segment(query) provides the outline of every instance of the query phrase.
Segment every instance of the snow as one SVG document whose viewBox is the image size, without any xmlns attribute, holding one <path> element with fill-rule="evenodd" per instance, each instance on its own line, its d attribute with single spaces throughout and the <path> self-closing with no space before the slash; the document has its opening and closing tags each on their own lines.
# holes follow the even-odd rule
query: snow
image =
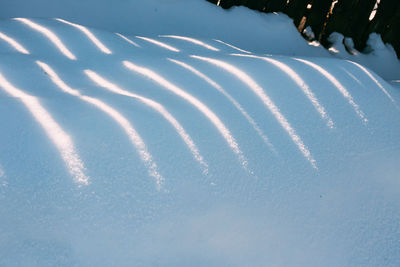
<svg viewBox="0 0 400 267">
<path fill-rule="evenodd" d="M 333 33 L 329 39 L 333 44 L 329 50 L 333 55 L 337 57 L 354 61 L 366 66 L 380 75 L 387 80 L 397 79 L 400 75 L 400 68 L 399 61 L 393 48 L 390 44 L 384 44 L 380 36 L 375 33 L 370 34 L 367 44 L 366 50 L 367 54 L 361 53 L 355 49 L 353 41 L 349 38 L 344 38 L 340 33 Z"/>
<path fill-rule="evenodd" d="M 398 80 L 400 76 L 400 64 L 392 47 L 383 43 L 379 35 L 371 33 L 367 49 L 370 53 L 366 55 L 356 51 L 352 45 L 347 45 L 350 40 L 337 33 L 332 34 L 331 39 L 333 45 L 330 53 L 317 42 L 306 43 L 298 33 L 291 20 L 286 15 L 279 13 L 264 14 L 242 7 L 234 7 L 228 10 L 224 10 L 204 0 L 119 0 L 115 1 L 101 0 L 70 1 L 60 0 L 38 0 L 34 1 L 18 0 L 5 0 L 0 12 L 0 18 L 30 17 L 43 18 L 60 18 L 76 24 L 92 27 L 131 36 L 141 36 L 152 39 L 155 35 L 180 36 L 187 38 L 205 38 L 205 43 L 209 39 L 216 39 L 243 50 L 250 52 L 292 56 L 318 56 L 343 58 L 352 60 L 368 67 L 387 80 Z M 311 29 L 307 28 L 305 32 L 308 37 L 314 36 Z M 344 46 L 343 39 L 346 44 L 347 50 Z"/>
<path fill-rule="evenodd" d="M 33 1 L 12 0 L 0 10 L 0 122 L 0 241 L 0 266 L 7 266 L 194 266 L 400 266 L 399 145 L 400 117 L 399 103 L 400 98 L 398 70 L 388 70 L 397 63 L 387 46 L 376 46 L 375 55 L 356 54 L 351 56 L 343 46 L 335 45 L 338 56 L 333 56 L 317 44 L 310 45 L 300 37 L 288 18 L 281 14 L 262 14 L 239 7 L 226 11 L 201 0 L 95 1 Z M 376 64 L 386 80 L 371 70 L 369 64 L 382 56 L 389 60 L 388 65 Z"/>
</svg>

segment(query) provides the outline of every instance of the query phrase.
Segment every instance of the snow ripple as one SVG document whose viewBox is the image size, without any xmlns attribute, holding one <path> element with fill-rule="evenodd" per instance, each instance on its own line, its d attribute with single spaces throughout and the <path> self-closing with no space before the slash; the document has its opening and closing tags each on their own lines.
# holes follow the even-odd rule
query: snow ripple
<svg viewBox="0 0 400 267">
<path fill-rule="evenodd" d="M 318 71 L 320 73 L 334 85 L 339 91 L 347 100 L 349 104 L 353 107 L 354 110 L 361 119 L 362 119 L 363 123 L 367 123 L 368 121 L 363 112 L 360 108 L 358 104 L 355 103 L 352 96 L 351 95 L 343 85 L 331 74 L 320 66 L 307 60 L 296 58 L 294 58 L 294 59 L 307 65 Z"/>
<path fill-rule="evenodd" d="M 52 117 L 49 113 L 40 103 L 36 97 L 30 95 L 15 87 L 11 84 L 0 74 L 0 86 L 4 88 L 4 90 L 12 96 L 20 99 L 44 129 L 46 133 L 60 152 L 61 156 L 68 168 L 69 172 L 74 178 L 75 182 L 81 185 L 87 185 L 89 182 L 89 178 L 84 173 L 85 168 L 79 156 L 69 135 L 63 131 L 63 130 Z"/>
<path fill-rule="evenodd" d="M 12 38 L 8 36 L 1 32 L 0 33 L 0 39 L 4 40 L 6 42 L 19 52 L 25 54 L 30 54 L 28 50 L 26 49 L 20 44 Z"/>
<path fill-rule="evenodd" d="M 111 50 L 106 47 L 96 36 L 85 27 L 84 26 L 73 23 L 59 18 L 54 19 L 65 24 L 69 25 L 78 29 L 86 35 L 102 52 L 106 54 L 112 54 Z"/>
<path fill-rule="evenodd" d="M 209 50 L 216 51 L 220 51 L 219 49 L 212 46 L 194 38 L 187 37 L 174 35 L 161 35 L 158 37 L 163 37 L 177 39 L 189 42 L 203 47 Z"/>
<path fill-rule="evenodd" d="M 168 60 L 177 64 L 190 71 L 205 81 L 217 90 L 229 100 L 241 113 L 252 126 L 253 128 L 262 139 L 275 154 L 276 152 L 274 147 L 270 142 L 268 137 L 264 134 L 258 125 L 250 115 L 244 109 L 237 100 L 233 98 L 230 94 L 223 89 L 222 86 L 204 74 L 193 67 L 183 62 L 176 60 L 172 59 L 168 59 Z"/>
<path fill-rule="evenodd" d="M 123 39 L 129 43 L 137 47 L 141 47 L 136 43 L 134 42 L 130 39 L 123 35 L 119 33 L 115 33 L 115 34 Z"/>
<path fill-rule="evenodd" d="M 325 120 L 329 128 L 334 128 L 334 123 L 330 117 L 325 110 L 325 108 L 321 105 L 309 86 L 292 68 L 285 64 L 275 59 L 264 57 L 257 56 L 253 55 L 233 54 L 233 55 L 237 56 L 255 58 L 263 60 L 268 62 L 272 64 L 284 72 L 300 87 L 302 91 L 313 105 L 316 111 L 320 114 L 321 118 Z"/>
<path fill-rule="evenodd" d="M 191 56 L 191 57 L 208 62 L 217 66 L 223 69 L 232 74 L 240 80 L 250 88 L 259 98 L 263 103 L 271 112 L 282 127 L 288 134 L 293 141 L 304 156 L 311 164 L 313 168 L 317 168 L 315 159 L 312 156 L 310 152 L 301 139 L 294 130 L 289 123 L 283 114 L 279 110 L 279 109 L 266 93 L 264 92 L 263 88 L 256 83 L 251 77 L 241 70 L 232 65 L 220 60 L 205 57 L 197 56 Z"/>
<path fill-rule="evenodd" d="M 192 139 L 182 126 L 161 104 L 155 101 L 137 94 L 135 94 L 120 88 L 116 85 L 108 81 L 93 71 L 89 70 L 85 70 L 86 75 L 91 79 L 97 84 L 102 87 L 114 93 L 134 98 L 140 101 L 158 112 L 174 127 L 176 131 L 181 137 L 193 155 L 194 158 L 203 166 L 203 171 L 206 175 L 208 172 L 208 164 L 204 160 L 197 147 Z"/>
<path fill-rule="evenodd" d="M 366 69 L 366 68 L 359 64 L 355 62 L 347 60 L 347 62 L 348 62 L 354 65 L 363 71 L 369 78 L 373 80 L 373 81 L 381 90 L 393 103 L 396 107 L 398 110 L 399 108 L 399 107 L 396 102 L 390 94 L 384 87 L 371 73 L 371 72 Z"/>
<path fill-rule="evenodd" d="M 139 36 L 136 36 L 136 38 L 138 38 L 154 44 L 165 49 L 175 52 L 180 52 L 180 50 L 172 46 L 156 40 L 151 38 Z"/>
<path fill-rule="evenodd" d="M 33 29 L 41 33 L 47 37 L 65 56 L 72 60 L 76 60 L 76 57 L 63 43 L 53 32 L 46 28 L 45 27 L 33 22 L 30 20 L 26 18 L 15 18 L 13 19 L 21 22 L 27 25 Z"/>
<path fill-rule="evenodd" d="M 154 81 L 163 87 L 184 99 L 188 102 L 194 106 L 208 118 L 217 129 L 223 137 L 233 151 L 238 157 L 243 167 L 247 169 L 247 161 L 239 147 L 239 146 L 235 139 L 231 134 L 229 130 L 223 123 L 215 113 L 209 109 L 206 105 L 196 98 L 190 94 L 168 81 L 164 78 L 158 74 L 147 68 L 141 67 L 132 63 L 128 61 L 123 61 L 123 63 L 127 68 L 148 78 Z"/>
<path fill-rule="evenodd" d="M 215 41 L 225 45 L 234 49 L 240 52 L 248 54 L 252 54 L 252 52 L 245 50 L 239 48 L 233 45 L 227 43 L 221 40 L 216 39 L 212 39 Z"/>
<path fill-rule="evenodd" d="M 107 114 L 112 118 L 123 128 L 125 132 L 128 136 L 131 142 L 136 149 L 141 159 L 144 163 L 148 170 L 149 175 L 155 178 L 158 190 L 160 189 L 164 179 L 159 173 L 157 169 L 157 165 L 153 162 L 151 154 L 149 153 L 145 144 L 142 138 L 137 132 L 132 125 L 123 115 L 113 108 L 105 103 L 95 98 L 86 96 L 81 94 L 77 89 L 73 89 L 63 82 L 55 72 L 55 71 L 46 64 L 39 61 L 35 62 L 49 75 L 51 80 L 64 92 L 75 96 L 86 102 L 87 102 L 95 106 Z"/>
</svg>

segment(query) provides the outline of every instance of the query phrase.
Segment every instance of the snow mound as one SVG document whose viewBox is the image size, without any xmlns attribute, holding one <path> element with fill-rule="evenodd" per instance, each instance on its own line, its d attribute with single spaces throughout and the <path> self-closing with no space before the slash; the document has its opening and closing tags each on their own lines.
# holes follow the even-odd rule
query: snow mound
<svg viewBox="0 0 400 267">
<path fill-rule="evenodd" d="M 87 26 L 131 36 L 139 35 L 148 37 L 155 34 L 162 35 L 175 35 L 220 40 L 248 51 L 288 56 L 329 57 L 348 59 L 368 67 L 386 80 L 400 80 L 400 63 L 392 46 L 384 44 L 378 35 L 372 34 L 368 43 L 367 54 L 359 53 L 350 44 L 350 39 L 334 34 L 332 35 L 333 47 L 329 52 L 317 41 L 307 42 L 301 36 L 294 25 L 292 20 L 287 15 L 280 13 L 261 13 L 239 5 L 226 10 L 205 0 L 105 0 L 37 0 L 33 1 L 19 0 L 9 0 L 0 10 L 0 19 L 8 19 L 16 17 L 52 18 L 59 17 Z M 313 34 L 309 27 L 304 33 L 311 39 Z"/>
<path fill-rule="evenodd" d="M 39 19 L 17 18 L 0 22 L 0 123 L 0 156 L 1 240 L 0 265 L 117 265 L 122 266 L 175 265 L 250 265 L 254 266 L 273 265 L 395 266 L 400 264 L 399 221 L 400 97 L 399 91 L 368 69 L 354 62 L 339 59 L 264 55 L 221 39 L 166 33 L 162 35 L 129 35 L 93 29 L 62 19 Z"/>
</svg>

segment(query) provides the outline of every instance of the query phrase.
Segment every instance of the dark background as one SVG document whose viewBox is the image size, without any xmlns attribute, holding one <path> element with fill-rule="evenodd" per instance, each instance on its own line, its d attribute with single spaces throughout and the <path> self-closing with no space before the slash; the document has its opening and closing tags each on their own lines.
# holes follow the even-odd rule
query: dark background
<svg viewBox="0 0 400 267">
<path fill-rule="evenodd" d="M 295 25 L 301 34 L 308 25 L 312 28 L 315 36 L 313 39 L 322 43 L 325 47 L 329 47 L 328 37 L 333 32 L 338 32 L 353 39 L 355 48 L 360 51 L 369 52 L 365 50 L 369 34 L 375 32 L 381 35 L 383 41 L 392 45 L 396 51 L 399 58 L 400 56 L 400 0 L 381 0 L 378 4 L 376 0 L 288 0 L 206 0 L 227 9 L 231 7 L 240 5 L 263 12 L 283 12 L 293 19 Z M 375 16 L 370 21 L 370 15 L 375 10 Z M 311 41 L 310 37 L 304 36 Z"/>
</svg>

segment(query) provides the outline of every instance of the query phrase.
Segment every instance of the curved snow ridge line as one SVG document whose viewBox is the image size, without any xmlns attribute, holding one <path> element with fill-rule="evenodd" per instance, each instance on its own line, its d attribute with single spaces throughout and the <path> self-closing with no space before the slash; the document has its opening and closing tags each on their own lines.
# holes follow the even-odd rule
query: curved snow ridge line
<svg viewBox="0 0 400 267">
<path fill-rule="evenodd" d="M 78 29 L 86 35 L 92 42 L 94 44 L 104 53 L 107 54 L 112 54 L 111 50 L 106 47 L 94 34 L 85 27 L 81 25 L 76 24 L 59 18 L 54 19 L 65 24 L 69 25 Z"/>
<path fill-rule="evenodd" d="M 373 81 L 381 90 L 393 103 L 396 107 L 398 110 L 399 108 L 399 106 L 397 104 L 397 103 L 390 94 L 378 80 L 373 76 L 371 72 L 366 69 L 366 68 L 361 65 L 357 63 L 352 61 L 346 60 L 348 62 L 354 65 L 363 71 L 369 78 L 373 80 Z"/>
<path fill-rule="evenodd" d="M 157 165 L 153 162 L 151 154 L 149 153 L 145 144 L 143 140 L 128 120 L 121 114 L 116 110 L 110 106 L 103 102 L 95 98 L 83 95 L 77 90 L 70 87 L 62 81 L 52 68 L 51 68 L 46 64 L 39 61 L 35 62 L 41 67 L 43 71 L 49 75 L 51 80 L 64 92 L 75 96 L 86 102 L 90 103 L 107 114 L 117 122 L 121 126 L 128 136 L 131 142 L 137 151 L 142 161 L 145 165 L 148 170 L 149 175 L 155 178 L 158 190 L 160 189 L 164 179 L 159 173 L 157 169 Z"/>
<path fill-rule="evenodd" d="M 363 86 L 362 82 L 350 72 L 344 68 L 342 67 L 340 67 L 344 72 L 354 80 L 360 85 Z"/>
<path fill-rule="evenodd" d="M 163 116 L 175 129 L 187 146 L 191 152 L 193 156 L 200 164 L 203 168 L 203 173 L 208 175 L 208 164 L 204 160 L 193 140 L 180 123 L 159 103 L 155 101 L 137 94 L 135 94 L 120 88 L 116 85 L 108 81 L 102 77 L 98 74 L 91 70 L 84 70 L 85 74 L 93 81 L 98 85 L 112 92 L 117 94 L 122 95 L 136 99 L 140 101 L 151 108 L 155 110 Z"/>
<path fill-rule="evenodd" d="M 307 60 L 296 58 L 292 58 L 295 60 L 303 63 L 311 67 L 316 70 L 320 73 L 334 85 L 345 98 L 348 102 L 353 108 L 354 110 L 361 119 L 364 124 L 368 122 L 368 120 L 365 116 L 363 112 L 360 108 L 358 104 L 355 103 L 352 96 L 351 95 L 343 85 L 331 74 L 320 66 Z"/>
<path fill-rule="evenodd" d="M 307 83 L 290 67 L 286 64 L 279 61 L 275 59 L 270 58 L 251 55 L 235 54 L 231 55 L 237 56 L 253 58 L 260 59 L 266 61 L 275 66 L 285 73 L 295 82 L 312 104 L 317 112 L 318 112 L 321 118 L 326 121 L 328 127 L 332 129 L 334 128 L 334 122 L 327 113 L 324 108 L 319 102 L 319 101 L 312 91 Z"/>
<path fill-rule="evenodd" d="M 180 50 L 172 46 L 156 40 L 151 38 L 139 36 L 136 36 L 136 38 L 138 38 L 154 44 L 158 46 L 168 50 L 171 51 L 176 52 L 180 52 Z"/>
<path fill-rule="evenodd" d="M 20 99 L 26 107 L 43 128 L 48 136 L 55 145 L 60 153 L 63 160 L 67 166 L 69 173 L 73 176 L 76 183 L 83 185 L 87 185 L 89 182 L 89 178 L 84 173 L 85 168 L 79 156 L 69 135 L 63 131 L 63 130 L 52 117 L 46 109 L 42 106 L 37 98 L 30 95 L 15 87 L 11 84 L 0 74 L 0 86 L 3 87 L 6 92 L 12 96 Z"/>
<path fill-rule="evenodd" d="M 243 167 L 247 170 L 248 163 L 235 139 L 231 134 L 229 130 L 223 123 L 215 113 L 211 110 L 203 103 L 199 100 L 193 96 L 170 82 L 158 74 L 151 70 L 134 64 L 128 61 L 122 61 L 125 67 L 154 81 L 166 89 L 170 91 L 180 97 L 194 106 L 207 117 L 216 128 L 225 140 L 229 146 L 238 157 Z"/>
<path fill-rule="evenodd" d="M 43 26 L 40 25 L 31 21 L 31 20 L 24 18 L 15 18 L 13 19 L 21 22 L 25 24 L 31 28 L 41 33 L 49 39 L 60 51 L 62 53 L 67 57 L 72 60 L 76 60 L 77 58 L 76 57 L 63 43 L 53 32 Z"/>
<path fill-rule="evenodd" d="M 274 147 L 269 140 L 269 139 L 262 131 L 254 120 L 244 109 L 236 99 L 235 99 L 227 92 L 223 89 L 223 87 L 213 80 L 204 74 L 193 67 L 181 61 L 176 60 L 168 58 L 168 60 L 183 67 L 184 68 L 190 71 L 205 81 L 213 87 L 223 95 L 234 105 L 236 109 L 240 111 L 240 112 L 252 126 L 253 128 L 262 139 L 267 146 L 275 153 L 277 153 Z"/>
<path fill-rule="evenodd" d="M 248 54 L 252 54 L 252 52 L 241 49 L 235 46 L 222 41 L 217 39 L 212 39 L 215 41 L 225 45 L 234 49 L 240 52 Z"/>
<path fill-rule="evenodd" d="M 317 169 L 316 161 L 312 156 L 310 152 L 301 139 L 297 134 L 285 117 L 280 111 L 279 109 L 266 93 L 264 92 L 263 88 L 259 85 L 248 75 L 243 71 L 236 67 L 223 61 L 215 59 L 204 57 L 196 56 L 192 55 L 191 57 L 210 63 L 218 67 L 223 69 L 236 77 L 250 88 L 270 111 L 274 116 L 278 122 L 281 126 L 287 133 L 303 155 L 311 164 L 313 168 Z"/>
<path fill-rule="evenodd" d="M 115 34 L 123 39 L 129 43 L 137 47 L 140 47 L 140 45 L 138 45 L 138 44 L 134 42 L 130 39 L 123 35 L 119 33 L 115 33 Z"/>
<path fill-rule="evenodd" d="M 219 49 L 212 46 L 194 38 L 187 37 L 183 36 L 171 35 L 159 35 L 159 37 L 163 37 L 177 39 L 189 42 L 203 47 L 209 50 L 216 51 L 220 51 Z"/>
<path fill-rule="evenodd" d="M 12 38 L 1 32 L 0 33 L 0 39 L 4 40 L 6 42 L 10 45 L 16 50 L 21 53 L 26 54 L 30 54 L 29 51 L 16 41 Z"/>
</svg>

